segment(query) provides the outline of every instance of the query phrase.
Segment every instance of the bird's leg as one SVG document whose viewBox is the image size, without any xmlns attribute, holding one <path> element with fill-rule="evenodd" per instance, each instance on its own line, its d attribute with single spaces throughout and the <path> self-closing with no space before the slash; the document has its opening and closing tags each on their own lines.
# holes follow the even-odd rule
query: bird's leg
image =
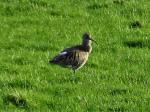
<svg viewBox="0 0 150 112">
<path fill-rule="evenodd" d="M 77 70 L 73 69 L 74 74 L 77 72 L 75 71 Z"/>
<path fill-rule="evenodd" d="M 72 68 L 74 74 L 72 76 L 72 80 L 74 84 L 76 80 L 76 75 L 75 77 L 76 70 Z"/>
<path fill-rule="evenodd" d="M 76 72 L 76 70 L 73 66 L 72 68 L 74 75 Z"/>
</svg>

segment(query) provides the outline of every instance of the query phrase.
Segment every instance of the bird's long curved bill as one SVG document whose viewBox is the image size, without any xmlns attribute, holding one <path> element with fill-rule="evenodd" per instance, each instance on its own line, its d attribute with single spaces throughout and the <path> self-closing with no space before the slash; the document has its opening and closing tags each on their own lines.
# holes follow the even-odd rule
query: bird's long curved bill
<svg viewBox="0 0 150 112">
<path fill-rule="evenodd" d="M 97 44 L 98 46 L 98 43 L 94 40 L 91 38 L 89 39 L 91 40 Z"/>
</svg>

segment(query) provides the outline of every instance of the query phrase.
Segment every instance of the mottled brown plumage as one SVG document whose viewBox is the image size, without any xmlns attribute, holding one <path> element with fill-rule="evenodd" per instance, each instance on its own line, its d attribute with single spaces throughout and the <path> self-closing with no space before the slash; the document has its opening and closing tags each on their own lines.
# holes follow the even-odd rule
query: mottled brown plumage
<svg viewBox="0 0 150 112">
<path fill-rule="evenodd" d="M 90 54 L 92 50 L 92 48 L 91 44 L 93 40 L 95 42 L 88 33 L 85 33 L 83 36 L 83 41 L 81 45 L 74 46 L 70 48 L 68 48 L 64 50 L 52 60 L 49 62 L 51 63 L 59 65 L 63 67 L 71 67 L 75 74 L 75 71 L 79 69 L 87 62 L 89 55 Z"/>
</svg>

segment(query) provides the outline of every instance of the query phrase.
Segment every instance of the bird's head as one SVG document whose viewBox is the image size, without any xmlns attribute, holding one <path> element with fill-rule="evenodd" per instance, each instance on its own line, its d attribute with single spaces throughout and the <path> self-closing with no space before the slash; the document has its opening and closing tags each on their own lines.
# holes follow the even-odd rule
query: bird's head
<svg viewBox="0 0 150 112">
<path fill-rule="evenodd" d="M 96 41 L 92 39 L 91 35 L 88 33 L 84 33 L 83 38 L 83 45 L 88 46 L 90 46 L 92 42 L 92 41 L 96 43 L 97 45 L 97 42 Z"/>
</svg>

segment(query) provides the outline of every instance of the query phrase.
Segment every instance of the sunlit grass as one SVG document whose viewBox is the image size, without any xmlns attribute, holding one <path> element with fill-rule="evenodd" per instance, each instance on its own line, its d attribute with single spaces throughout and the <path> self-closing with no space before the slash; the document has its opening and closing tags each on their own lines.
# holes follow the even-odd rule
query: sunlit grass
<svg viewBox="0 0 150 112">
<path fill-rule="evenodd" d="M 150 96 L 149 94 L 150 80 L 150 42 L 149 34 L 150 22 L 149 20 L 150 16 L 149 1 L 147 0 L 140 1 L 132 0 L 104 0 L 100 1 L 78 0 L 67 0 L 63 1 L 55 0 L 17 0 L 13 1 L 9 0 L 1 0 L 0 3 L 0 70 L 0 105 L 1 111 L 13 111 L 17 112 L 24 111 L 61 111 L 65 112 L 72 111 L 87 111 L 91 112 L 100 111 L 115 111 L 119 112 L 128 111 L 149 111 Z M 93 51 L 89 58 L 88 63 L 75 74 L 69 69 L 59 67 L 48 63 L 54 56 L 67 47 L 81 43 L 83 32 L 89 32 L 98 43 L 98 45 L 93 43 Z"/>
</svg>

